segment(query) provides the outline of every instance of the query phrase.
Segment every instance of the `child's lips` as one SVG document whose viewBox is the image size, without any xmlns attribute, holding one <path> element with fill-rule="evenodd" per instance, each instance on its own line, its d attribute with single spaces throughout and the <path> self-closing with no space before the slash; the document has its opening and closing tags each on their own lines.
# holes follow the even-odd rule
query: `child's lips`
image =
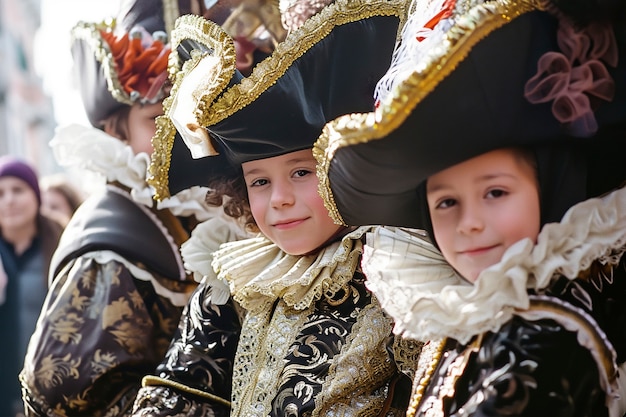
<svg viewBox="0 0 626 417">
<path fill-rule="evenodd" d="M 499 245 L 488 245 L 490 246 L 485 246 L 477 247 L 466 249 L 459 251 L 459 254 L 463 255 L 472 256 L 476 256 L 484 254 L 497 247 Z"/>
<path fill-rule="evenodd" d="M 289 219 L 287 220 L 282 220 L 273 224 L 273 227 L 282 230 L 293 228 L 298 226 L 303 223 L 306 219 Z"/>
</svg>

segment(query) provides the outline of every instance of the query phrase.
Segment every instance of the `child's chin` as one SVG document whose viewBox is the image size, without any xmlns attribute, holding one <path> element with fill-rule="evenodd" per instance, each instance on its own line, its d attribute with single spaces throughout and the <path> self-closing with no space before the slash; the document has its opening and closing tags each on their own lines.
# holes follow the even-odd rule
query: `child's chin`
<svg viewBox="0 0 626 417">
<path fill-rule="evenodd" d="M 310 245 L 304 244 L 277 244 L 280 249 L 284 252 L 290 255 L 295 256 L 302 256 L 309 255 L 318 251 L 319 246 Z"/>
<path fill-rule="evenodd" d="M 472 284 L 475 283 L 478 278 L 478 277 L 482 271 L 482 269 L 478 269 L 480 270 L 465 268 L 466 269 L 460 268 L 462 269 L 456 269 L 456 270 L 460 277 L 464 279 L 466 281 Z"/>
</svg>

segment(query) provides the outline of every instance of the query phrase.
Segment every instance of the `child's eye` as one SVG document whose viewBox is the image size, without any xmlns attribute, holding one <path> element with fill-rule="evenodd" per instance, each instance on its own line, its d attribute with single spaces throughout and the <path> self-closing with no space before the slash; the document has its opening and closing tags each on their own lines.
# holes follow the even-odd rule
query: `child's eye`
<svg viewBox="0 0 626 417">
<path fill-rule="evenodd" d="M 311 173 L 311 171 L 305 169 L 295 170 L 294 175 L 296 177 L 303 177 Z"/>
<path fill-rule="evenodd" d="M 268 184 L 268 180 L 266 179 L 258 179 L 256 180 L 255 180 L 250 183 L 250 187 L 258 187 L 263 186 Z"/>
<path fill-rule="evenodd" d="M 493 189 L 488 191 L 486 197 L 489 198 L 499 198 L 504 196 L 508 194 L 505 190 L 499 189 Z"/>
<path fill-rule="evenodd" d="M 436 208 L 438 209 L 442 209 L 449 208 L 453 206 L 457 203 L 455 199 L 449 198 L 447 199 L 441 200 L 441 201 L 437 203 Z"/>
</svg>

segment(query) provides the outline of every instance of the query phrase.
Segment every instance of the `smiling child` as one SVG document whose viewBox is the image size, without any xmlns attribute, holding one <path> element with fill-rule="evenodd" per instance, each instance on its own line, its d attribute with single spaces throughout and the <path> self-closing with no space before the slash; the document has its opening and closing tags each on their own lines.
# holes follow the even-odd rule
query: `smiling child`
<svg viewBox="0 0 626 417">
<path fill-rule="evenodd" d="M 326 7 L 290 34 L 271 57 L 257 65 L 246 79 L 233 69 L 232 41 L 210 22 L 180 20 L 181 45 L 214 53 L 192 54 L 172 97 L 160 139 L 166 144 L 177 132 L 194 154 L 215 163 L 213 169 L 194 179 L 214 189 L 208 199 L 219 202 L 228 197 L 225 210 L 260 233 L 257 237 L 221 246 L 210 261 L 210 229 L 194 235 L 182 248 L 187 267 L 202 275 L 217 273 L 217 279 L 206 283 L 192 298 L 166 357 L 153 376 L 147 376 L 134 408 L 134 415 L 159 415 L 278 416 L 338 415 L 399 416 L 406 413 L 412 372 L 419 345 L 392 335 L 392 323 L 367 289 L 359 264 L 366 228 L 354 229 L 334 224 L 317 191 L 316 163 L 311 148 L 324 123 L 339 115 L 373 108 L 374 84 L 388 66 L 404 4 L 400 1 L 368 1 L 340 0 Z M 178 167 L 164 163 L 158 171 L 163 184 L 179 174 Z"/>
<path fill-rule="evenodd" d="M 368 286 L 395 321 L 395 333 L 428 342 L 422 352 L 407 416 L 493 416 L 498 415 L 623 416 L 626 409 L 626 322 L 626 189 L 622 187 L 626 176 L 626 67 L 623 63 L 626 11 L 622 3 L 523 1 L 417 2 L 413 4 L 391 67 L 377 86 L 379 105 L 373 113 L 346 115 L 326 125 L 313 151 L 319 163 L 320 190 L 335 220 L 344 225 L 385 224 L 368 234 L 362 262 Z"/>
</svg>

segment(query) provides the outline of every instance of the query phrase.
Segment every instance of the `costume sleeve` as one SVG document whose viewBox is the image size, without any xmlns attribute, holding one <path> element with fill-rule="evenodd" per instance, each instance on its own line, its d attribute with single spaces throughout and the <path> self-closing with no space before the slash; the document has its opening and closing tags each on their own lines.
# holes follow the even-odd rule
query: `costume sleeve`
<svg viewBox="0 0 626 417">
<path fill-rule="evenodd" d="M 164 360 L 158 367 L 155 375 L 144 378 L 144 386 L 138 394 L 133 410 L 133 416 L 229 416 L 233 368 L 233 364 L 241 327 L 236 305 L 230 298 L 226 304 L 218 305 L 211 302 L 211 288 L 204 280 L 193 294 L 184 311 L 177 331 Z"/>
<path fill-rule="evenodd" d="M 90 257 L 85 256 L 77 258 L 56 277 L 50 289 L 28 348 L 25 365 L 20 377 L 26 409 L 29 416 L 48 415 L 126 415 L 140 386 L 142 377 L 153 370 L 164 355 L 183 308 L 174 306 L 165 298 L 158 295 L 150 282 L 136 279 L 125 265 L 115 260 L 100 264 Z"/>
<path fill-rule="evenodd" d="M 552 320 L 528 321 L 516 316 L 496 333 L 487 333 L 478 346 L 468 346 L 457 355 L 450 355 L 440 369 L 448 369 L 448 380 L 457 380 L 451 390 L 446 384 L 444 375 L 438 374 L 440 392 L 450 394 L 442 399 L 447 415 L 488 416 L 514 415 L 519 416 L 606 416 L 605 394 L 601 387 L 597 365 L 589 350 L 578 343 L 576 335 Z M 465 366 L 465 371 L 457 378 L 451 374 Z M 426 412 L 427 406 L 421 409 Z"/>
</svg>

